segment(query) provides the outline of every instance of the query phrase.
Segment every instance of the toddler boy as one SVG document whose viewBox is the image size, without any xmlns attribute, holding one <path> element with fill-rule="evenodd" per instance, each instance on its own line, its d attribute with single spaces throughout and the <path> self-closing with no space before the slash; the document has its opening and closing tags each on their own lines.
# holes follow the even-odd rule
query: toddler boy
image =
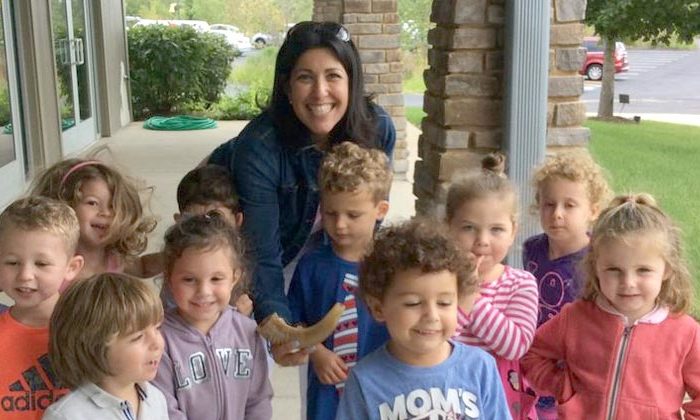
<svg viewBox="0 0 700 420">
<path fill-rule="evenodd" d="M 375 319 L 386 324 L 390 337 L 386 344 L 360 361 L 351 371 L 338 409 L 337 420 L 406 418 L 457 419 L 511 419 L 494 358 L 481 349 L 451 341 L 457 325 L 458 300 L 462 301 L 461 307 L 470 307 L 478 293 L 478 279 L 472 274 L 473 266 L 445 233 L 440 231 L 437 223 L 429 223 L 414 220 L 379 231 L 371 252 L 362 263 L 360 273 L 360 295 L 367 303 Z"/>
<path fill-rule="evenodd" d="M 288 294 L 290 308 L 294 322 L 309 325 L 316 324 L 338 301 L 346 307 L 332 335 L 316 347 L 309 357 L 306 418 L 322 420 L 334 418 L 349 369 L 360 359 L 377 348 L 387 340 L 388 336 L 385 328 L 373 320 L 367 308 L 356 297 L 358 264 L 370 247 L 377 222 L 384 218 L 388 210 L 388 196 L 392 178 L 391 168 L 383 151 L 363 148 L 353 143 L 343 142 L 332 149 L 323 160 L 319 172 L 320 206 L 321 222 L 328 241 L 302 256 L 296 268 Z"/>
<path fill-rule="evenodd" d="M 57 379 L 48 357 L 49 321 L 62 287 L 76 277 L 83 265 L 83 258 L 75 254 L 79 236 L 79 223 L 74 210 L 64 203 L 44 197 L 31 197 L 16 200 L 0 214 L 0 288 L 14 301 L 14 305 L 0 314 L 0 353 L 3 365 L 0 371 L 0 419 L 40 419 L 47 406 L 69 392 Z"/>
</svg>

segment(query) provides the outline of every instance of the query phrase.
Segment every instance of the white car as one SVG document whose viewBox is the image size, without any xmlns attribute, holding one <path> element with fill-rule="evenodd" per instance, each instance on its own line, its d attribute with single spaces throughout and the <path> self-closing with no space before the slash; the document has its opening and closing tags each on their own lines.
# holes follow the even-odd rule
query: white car
<svg viewBox="0 0 700 420">
<path fill-rule="evenodd" d="M 223 36 L 229 44 L 233 46 L 240 51 L 248 51 L 254 49 L 250 39 L 241 32 L 236 26 L 225 24 L 213 24 L 209 26 L 209 32 L 218 34 Z"/>
</svg>

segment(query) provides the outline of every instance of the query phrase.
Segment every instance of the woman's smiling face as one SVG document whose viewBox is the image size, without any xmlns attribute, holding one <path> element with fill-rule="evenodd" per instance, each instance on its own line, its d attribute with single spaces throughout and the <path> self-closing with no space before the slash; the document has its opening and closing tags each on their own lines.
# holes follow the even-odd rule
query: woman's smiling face
<svg viewBox="0 0 700 420">
<path fill-rule="evenodd" d="M 324 141 L 332 130 L 345 115 L 348 108 L 349 96 L 349 77 L 343 65 L 329 48 L 313 48 L 308 50 L 300 56 L 290 74 L 288 96 L 295 114 L 311 133 L 312 138 L 316 141 Z"/>
</svg>

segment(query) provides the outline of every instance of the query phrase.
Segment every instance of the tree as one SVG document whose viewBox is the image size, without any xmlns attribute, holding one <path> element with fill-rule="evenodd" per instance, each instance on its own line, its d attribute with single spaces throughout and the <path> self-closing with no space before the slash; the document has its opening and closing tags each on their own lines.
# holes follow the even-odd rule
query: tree
<svg viewBox="0 0 700 420">
<path fill-rule="evenodd" d="M 693 0 L 588 0 L 586 12 L 586 23 L 594 27 L 595 31 L 603 40 L 605 47 L 605 57 L 598 113 L 598 117 L 612 117 L 613 113 L 614 83 L 614 68 L 613 55 L 616 40 L 639 40 L 649 41 L 654 45 L 661 43 L 668 45 L 672 35 L 676 35 L 680 41 L 688 43 L 693 42 L 693 37 L 700 33 L 700 1 Z"/>
</svg>

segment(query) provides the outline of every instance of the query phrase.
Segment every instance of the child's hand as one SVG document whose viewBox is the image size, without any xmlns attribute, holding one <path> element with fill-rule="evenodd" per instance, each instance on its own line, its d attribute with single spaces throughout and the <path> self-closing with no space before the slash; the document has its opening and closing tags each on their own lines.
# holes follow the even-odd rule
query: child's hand
<svg viewBox="0 0 700 420">
<path fill-rule="evenodd" d="M 328 349 L 322 344 L 318 344 L 315 351 L 310 354 L 310 358 L 313 363 L 314 370 L 321 383 L 328 385 L 333 385 L 346 380 L 348 369 L 343 360 L 336 354 L 332 351 Z"/>
<path fill-rule="evenodd" d="M 294 366 L 303 364 L 308 362 L 309 354 L 315 350 L 314 347 L 299 349 L 299 342 L 294 341 L 281 344 L 273 344 L 271 347 L 271 354 L 276 363 L 282 366 Z"/>
<path fill-rule="evenodd" d="M 243 294 L 237 298 L 234 304 L 235 308 L 242 314 L 246 316 L 250 316 L 253 310 L 253 303 L 248 294 Z"/>
</svg>

